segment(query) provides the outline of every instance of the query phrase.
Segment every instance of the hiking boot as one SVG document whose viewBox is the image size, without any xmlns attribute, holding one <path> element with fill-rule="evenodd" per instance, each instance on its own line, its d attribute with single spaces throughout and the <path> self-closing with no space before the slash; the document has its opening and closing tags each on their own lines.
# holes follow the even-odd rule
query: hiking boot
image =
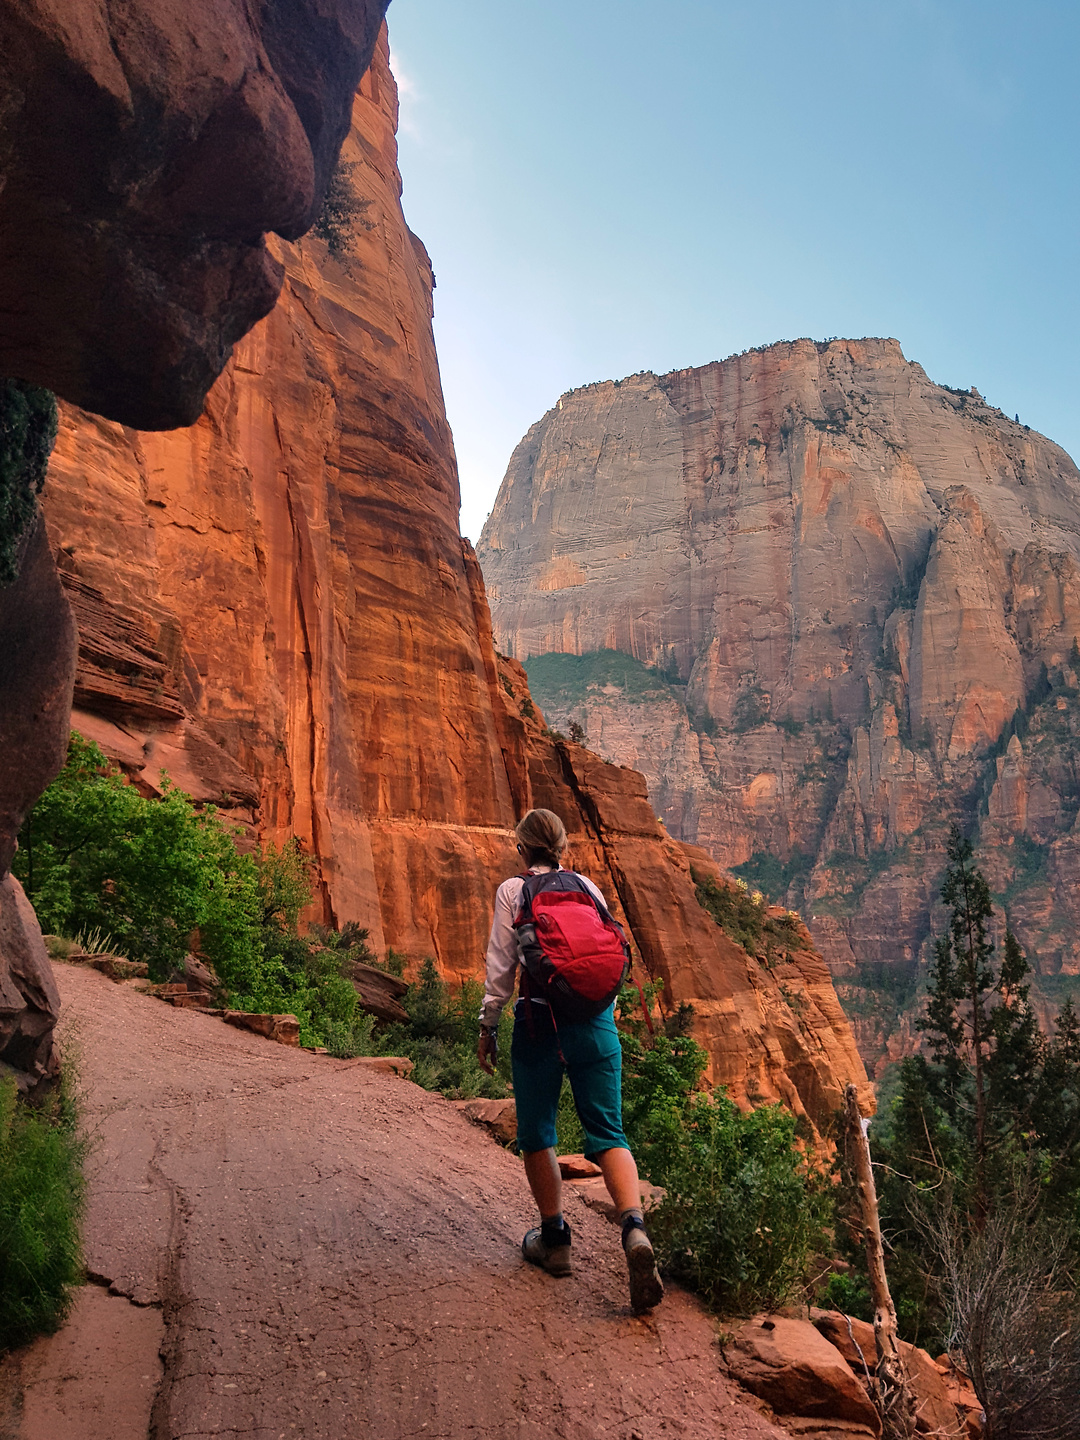
<svg viewBox="0 0 1080 1440">
<path fill-rule="evenodd" d="M 653 1248 L 647 1233 L 640 1227 L 634 1226 L 626 1231 L 623 1240 L 629 1271 L 631 1306 L 634 1313 L 638 1314 L 651 1309 L 661 1302 L 664 1292 L 664 1287 L 657 1270 Z"/>
<path fill-rule="evenodd" d="M 529 1231 L 524 1238 L 522 1244 L 522 1254 L 526 1261 L 542 1268 L 550 1274 L 557 1277 L 566 1277 L 572 1273 L 571 1258 L 571 1234 L 569 1225 L 563 1225 L 564 1244 L 550 1245 L 544 1240 L 541 1229 L 537 1228 Z"/>
</svg>

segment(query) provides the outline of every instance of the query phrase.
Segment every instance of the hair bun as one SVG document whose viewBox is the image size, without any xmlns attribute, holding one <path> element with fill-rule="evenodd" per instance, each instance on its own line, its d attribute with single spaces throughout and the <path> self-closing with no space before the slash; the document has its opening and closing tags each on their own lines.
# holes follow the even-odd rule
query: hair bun
<svg viewBox="0 0 1080 1440">
<path fill-rule="evenodd" d="M 534 856 L 557 867 L 561 855 L 567 844 L 567 838 L 563 821 L 553 812 L 546 809 L 533 809 L 525 815 L 516 828 L 516 834 L 521 845 Z"/>
</svg>

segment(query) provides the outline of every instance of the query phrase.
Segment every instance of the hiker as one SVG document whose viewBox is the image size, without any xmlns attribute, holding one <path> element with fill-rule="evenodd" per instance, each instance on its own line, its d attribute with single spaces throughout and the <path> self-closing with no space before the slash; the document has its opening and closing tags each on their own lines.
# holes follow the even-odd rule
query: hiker
<svg viewBox="0 0 1080 1440">
<path fill-rule="evenodd" d="M 511 1055 L 520 1153 L 542 1223 L 522 1240 L 523 1258 L 557 1277 L 571 1274 L 571 1231 L 562 1214 L 562 1179 L 556 1155 L 556 1117 L 564 1071 L 569 1077 L 576 1108 L 586 1137 L 585 1155 L 599 1165 L 618 1215 L 628 1264 L 632 1308 L 637 1314 L 658 1304 L 664 1292 L 644 1223 L 638 1172 L 622 1128 L 621 1048 L 613 1016 L 614 1001 L 626 973 L 629 954 L 621 927 L 610 917 L 602 893 L 592 882 L 559 864 L 567 842 L 562 819 L 547 809 L 533 809 L 516 826 L 517 848 L 528 873 L 507 879 L 498 887 L 486 962 L 486 987 L 480 1018 L 479 1063 L 493 1075 L 499 1019 L 521 974 L 520 997 L 516 1003 Z M 545 964 L 544 939 L 556 933 L 572 984 L 559 980 L 551 963 Z"/>
</svg>

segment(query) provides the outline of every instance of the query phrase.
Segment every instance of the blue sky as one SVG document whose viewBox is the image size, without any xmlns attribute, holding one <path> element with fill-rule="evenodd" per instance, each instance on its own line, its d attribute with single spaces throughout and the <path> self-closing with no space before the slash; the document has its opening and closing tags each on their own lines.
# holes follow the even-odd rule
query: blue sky
<svg viewBox="0 0 1080 1440">
<path fill-rule="evenodd" d="M 1080 7 L 1065 0 L 816 0 L 576 0 L 394 0 L 388 13 L 393 61 L 402 89 L 400 152 L 406 217 L 430 250 L 437 278 L 435 332 L 461 473 L 463 532 L 476 540 L 516 441 L 564 390 L 591 381 L 702 363 L 781 338 L 893 335 L 936 381 L 980 391 L 1080 457 L 1080 351 L 1078 158 Z"/>
</svg>

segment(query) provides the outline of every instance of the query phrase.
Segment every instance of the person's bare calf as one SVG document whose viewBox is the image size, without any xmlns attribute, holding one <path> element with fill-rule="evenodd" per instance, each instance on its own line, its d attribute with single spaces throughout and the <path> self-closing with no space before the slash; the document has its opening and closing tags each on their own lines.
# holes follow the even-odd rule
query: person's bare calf
<svg viewBox="0 0 1080 1440">
<path fill-rule="evenodd" d="M 554 1147 L 522 1154 L 528 1181 L 541 1218 L 541 1227 L 528 1231 L 522 1243 L 522 1252 L 525 1259 L 552 1274 L 561 1277 L 571 1275 L 571 1232 L 562 1215 L 562 1179 Z"/>
</svg>

